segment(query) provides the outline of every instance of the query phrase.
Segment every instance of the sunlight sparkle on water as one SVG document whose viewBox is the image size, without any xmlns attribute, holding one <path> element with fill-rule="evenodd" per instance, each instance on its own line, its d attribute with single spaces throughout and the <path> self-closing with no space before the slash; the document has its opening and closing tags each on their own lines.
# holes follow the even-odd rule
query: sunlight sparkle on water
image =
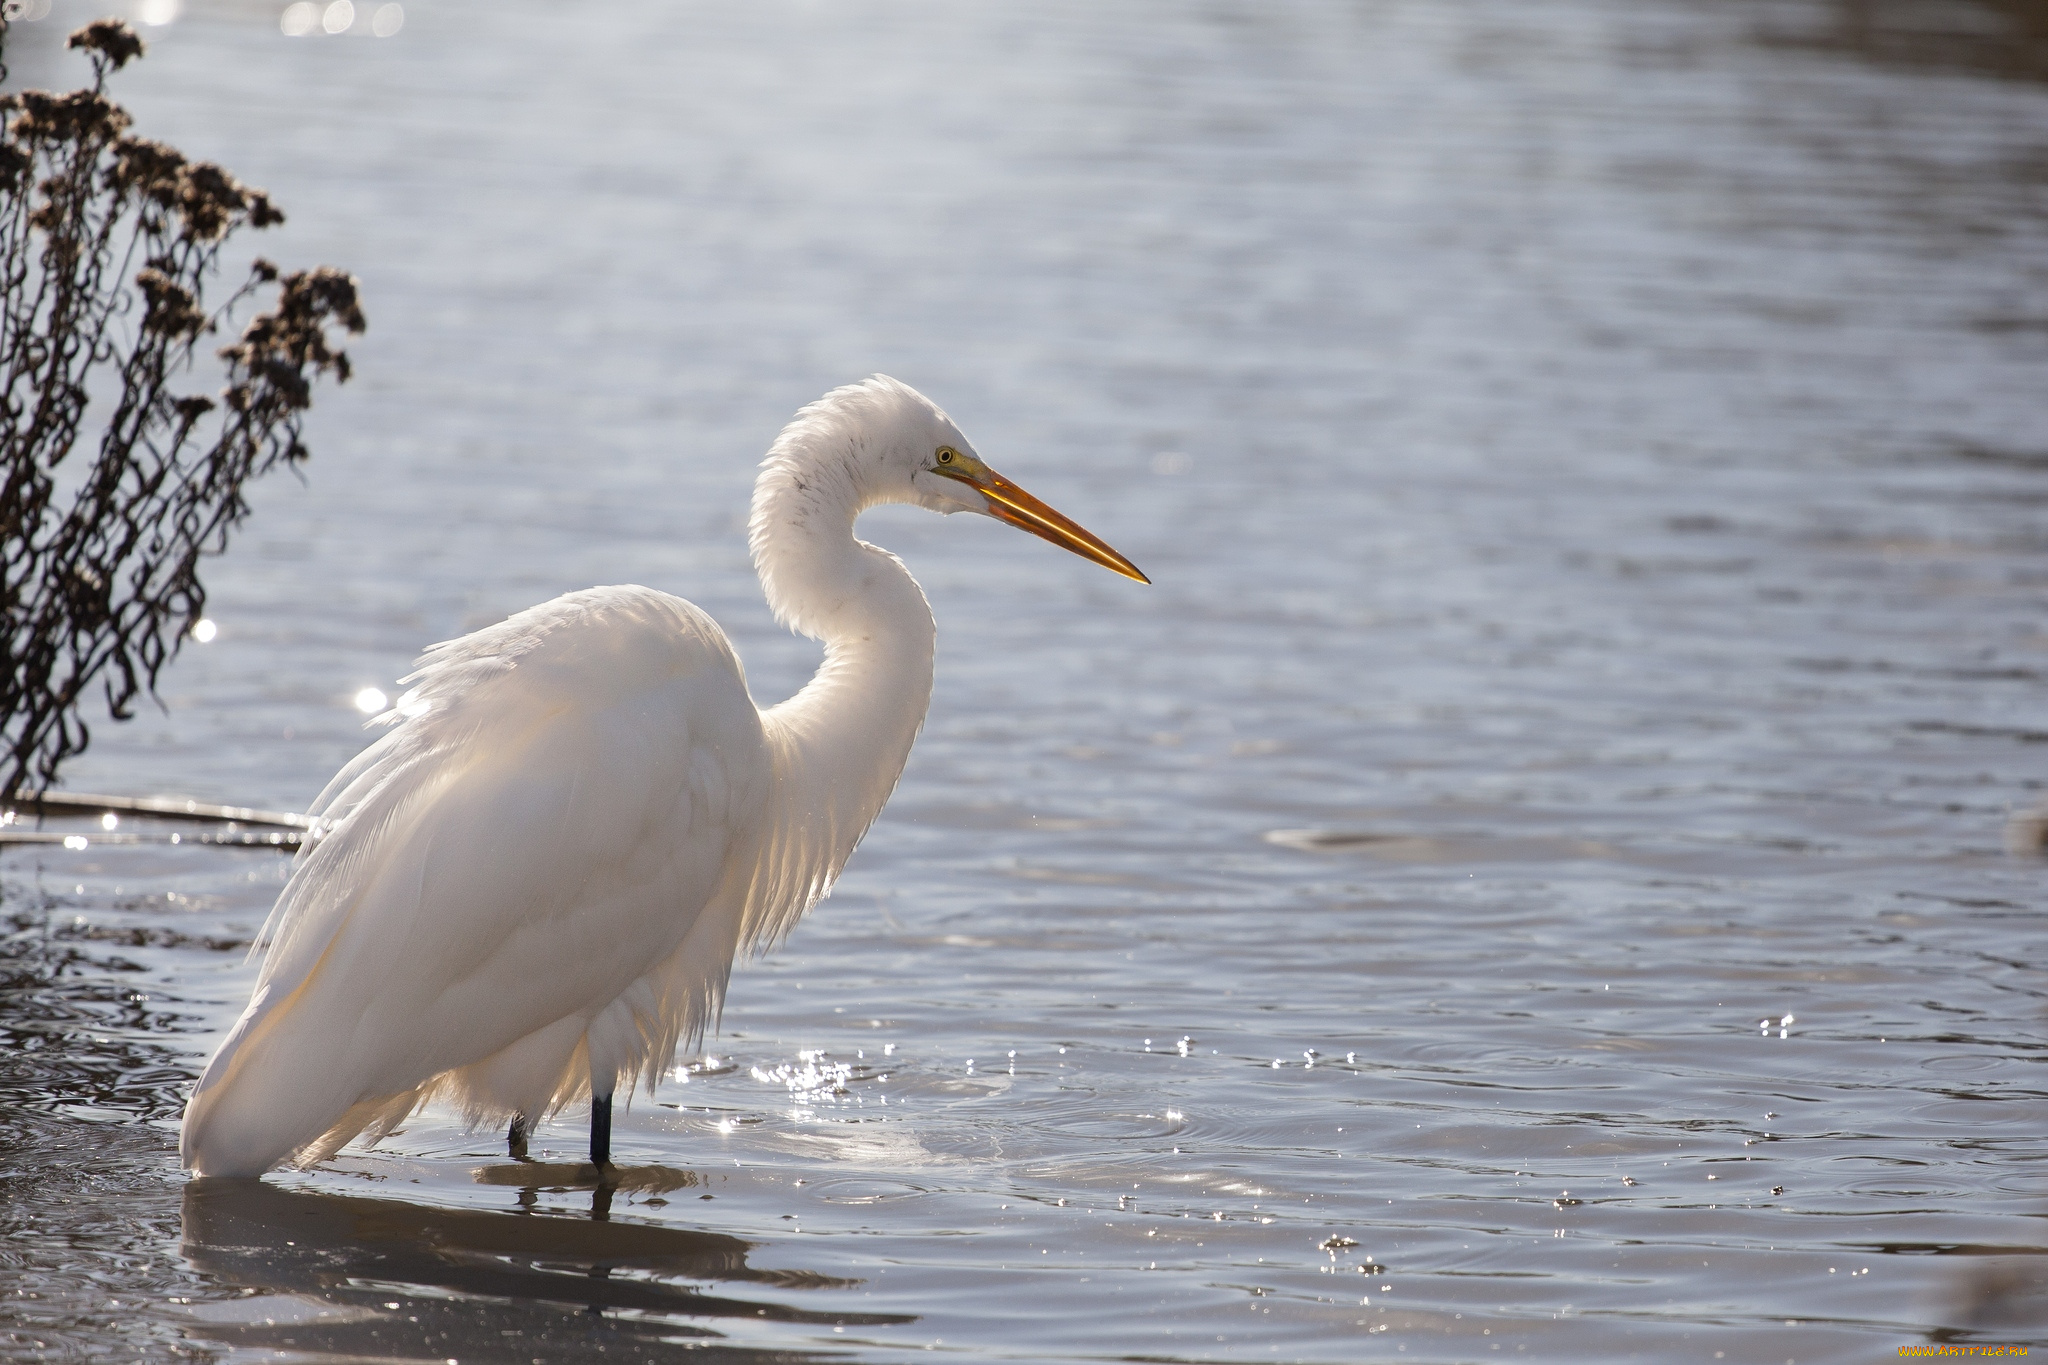
<svg viewBox="0 0 2048 1365">
<path fill-rule="evenodd" d="M 218 636 L 218 625 L 210 619 L 202 618 L 193 624 L 190 633 L 192 639 L 196 642 L 202 644 L 210 643 Z"/>
<path fill-rule="evenodd" d="M 798 1062 L 794 1065 L 784 1063 L 765 1068 L 760 1066 L 750 1068 L 750 1076 L 758 1082 L 783 1086 L 793 1095 L 808 1097 L 846 1094 L 853 1071 L 851 1065 L 843 1063 L 827 1063 L 823 1050 L 803 1050 L 798 1053 Z"/>
<path fill-rule="evenodd" d="M 358 14 L 351 0 L 335 0 L 324 7 L 309 0 L 298 0 L 284 9 L 279 18 L 279 28 L 284 35 L 293 37 L 308 36 L 318 31 L 330 35 L 367 32 L 379 38 L 392 37 L 404 27 L 406 17 L 402 6 L 397 3 L 384 3 L 370 13 L 367 25 L 357 25 Z"/>
<path fill-rule="evenodd" d="M 388 706 L 388 696 L 376 687 L 364 687 L 354 695 L 353 702 L 357 709 L 366 714 L 378 714 Z"/>
</svg>

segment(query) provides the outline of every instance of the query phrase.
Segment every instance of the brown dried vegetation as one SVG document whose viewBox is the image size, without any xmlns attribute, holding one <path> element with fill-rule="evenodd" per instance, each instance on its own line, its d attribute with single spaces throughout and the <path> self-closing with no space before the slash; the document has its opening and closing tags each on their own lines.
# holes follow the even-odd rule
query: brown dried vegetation
<svg viewBox="0 0 2048 1365">
<path fill-rule="evenodd" d="M 279 464 L 305 461 L 299 422 L 321 373 L 347 380 L 348 357 L 329 343 L 330 325 L 358 334 L 365 326 L 353 278 L 330 268 L 284 274 L 259 258 L 240 287 L 216 307 L 205 300 L 224 245 L 238 230 L 282 223 L 281 211 L 219 166 L 190 160 L 168 145 L 130 136 L 131 117 L 104 94 L 108 75 L 144 53 L 140 39 L 119 20 L 98 20 L 70 36 L 93 63 L 94 87 L 61 94 L 30 90 L 0 98 L 0 610 L 0 791 L 46 784 L 91 738 L 79 710 L 91 685 L 101 683 L 111 715 L 124 720 L 204 612 L 199 559 L 224 549 L 229 531 L 247 515 L 243 484 Z M 237 340 L 204 357 L 201 344 L 242 301 L 275 285 L 276 303 L 249 321 Z M 171 386 L 216 359 L 226 367 L 218 400 Z"/>
</svg>

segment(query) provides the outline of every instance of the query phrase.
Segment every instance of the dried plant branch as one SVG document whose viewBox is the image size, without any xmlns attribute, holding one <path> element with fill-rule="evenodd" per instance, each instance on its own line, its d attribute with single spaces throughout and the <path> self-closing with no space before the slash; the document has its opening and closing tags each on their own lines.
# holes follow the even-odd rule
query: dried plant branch
<svg viewBox="0 0 2048 1365">
<path fill-rule="evenodd" d="M 0 98 L 0 611 L 0 792 L 46 786 L 91 737 L 80 711 L 89 688 L 99 683 L 112 716 L 126 720 L 205 610 L 198 561 L 225 548 L 228 534 L 247 514 L 243 485 L 281 463 L 297 466 L 308 457 L 299 424 L 319 375 L 349 378 L 348 357 L 329 343 L 329 326 L 359 334 L 365 326 L 354 279 L 329 267 L 287 274 L 258 258 L 244 283 L 217 307 L 205 299 L 226 242 L 242 228 L 263 229 L 284 220 L 269 198 L 211 163 L 190 161 L 169 145 L 130 136 L 131 117 L 105 95 L 107 77 L 144 52 L 140 39 L 120 20 L 97 20 L 69 38 L 92 62 L 94 86 L 61 94 L 33 90 Z M 200 346 L 245 299 L 273 285 L 277 300 L 215 354 L 227 373 L 218 399 L 174 390 L 173 382 L 201 367 Z M 99 419 L 80 463 L 75 454 L 89 415 Z"/>
</svg>

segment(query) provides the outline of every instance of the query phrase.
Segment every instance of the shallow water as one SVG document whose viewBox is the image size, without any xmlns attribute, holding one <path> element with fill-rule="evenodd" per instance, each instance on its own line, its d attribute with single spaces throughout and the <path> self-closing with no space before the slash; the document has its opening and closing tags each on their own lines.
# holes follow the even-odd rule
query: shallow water
<svg viewBox="0 0 2048 1365">
<path fill-rule="evenodd" d="M 2041 860 L 2003 852 L 2002 828 L 2044 788 L 2048 102 L 2038 6 L 1646 3 L 582 6 L 418 4 L 395 38 L 283 38 L 270 5 L 194 6 L 118 84 L 146 133 L 224 161 L 293 214 L 268 254 L 356 270 L 372 317 L 353 384 L 319 399 L 306 481 L 275 478 L 211 582 L 220 636 L 173 669 L 165 713 L 101 731 L 70 785 L 296 808 L 363 742 L 350 696 L 399 677 L 415 649 L 571 587 L 637 580 L 689 595 L 727 623 L 763 699 L 793 690 L 816 657 L 766 619 L 740 533 L 752 464 L 789 411 L 837 382 L 882 369 L 944 402 L 992 462 L 1126 551 L 1157 580 L 1146 590 L 989 524 L 881 514 L 862 524 L 921 575 L 942 628 L 938 695 L 901 789 L 831 899 L 772 957 L 742 970 L 706 1053 L 619 1119 L 620 1187 L 592 1189 L 575 1114 L 540 1129 L 531 1164 L 432 1112 L 380 1147 L 256 1186 L 186 1185 L 174 1167 L 181 1091 L 248 991 L 242 948 L 283 880 L 280 856 L 186 846 L 11 850 L 0 861 L 10 937 L 0 1139 L 5 1348 L 16 1358 L 894 1360 L 937 1351 L 972 1359 L 1862 1361 L 1925 1342 L 2039 1342 L 2047 1313 Z M 89 12 L 62 5 L 8 54 L 18 81 L 67 79 L 51 39 Z"/>
</svg>

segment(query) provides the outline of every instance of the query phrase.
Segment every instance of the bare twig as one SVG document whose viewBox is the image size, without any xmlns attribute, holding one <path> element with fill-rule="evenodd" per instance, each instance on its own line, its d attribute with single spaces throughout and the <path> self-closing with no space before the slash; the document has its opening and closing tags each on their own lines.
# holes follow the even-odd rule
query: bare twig
<svg viewBox="0 0 2048 1365">
<path fill-rule="evenodd" d="M 46 786 L 91 737 L 79 711 L 89 688 L 98 683 L 113 717 L 126 720 L 205 611 L 199 559 L 224 550 L 229 533 L 247 514 L 243 485 L 278 465 L 306 460 L 299 424 L 319 375 L 348 379 L 348 357 L 328 342 L 329 325 L 357 334 L 365 326 L 353 278 L 328 268 L 285 274 L 259 258 L 244 283 L 216 308 L 204 298 L 231 235 L 284 221 L 268 197 L 210 163 L 189 161 L 173 147 L 130 136 L 131 117 L 104 94 L 108 76 L 143 53 L 142 41 L 120 20 L 98 20 L 69 38 L 92 61 L 94 86 L 61 94 L 33 90 L 0 98 L 0 560 L 0 791 Z M 175 391 L 173 380 L 196 369 L 202 338 L 215 333 L 237 304 L 274 285 L 276 302 L 215 353 L 227 372 L 217 398 Z M 104 414 L 85 466 L 64 465 L 82 439 L 89 407 Z"/>
</svg>

